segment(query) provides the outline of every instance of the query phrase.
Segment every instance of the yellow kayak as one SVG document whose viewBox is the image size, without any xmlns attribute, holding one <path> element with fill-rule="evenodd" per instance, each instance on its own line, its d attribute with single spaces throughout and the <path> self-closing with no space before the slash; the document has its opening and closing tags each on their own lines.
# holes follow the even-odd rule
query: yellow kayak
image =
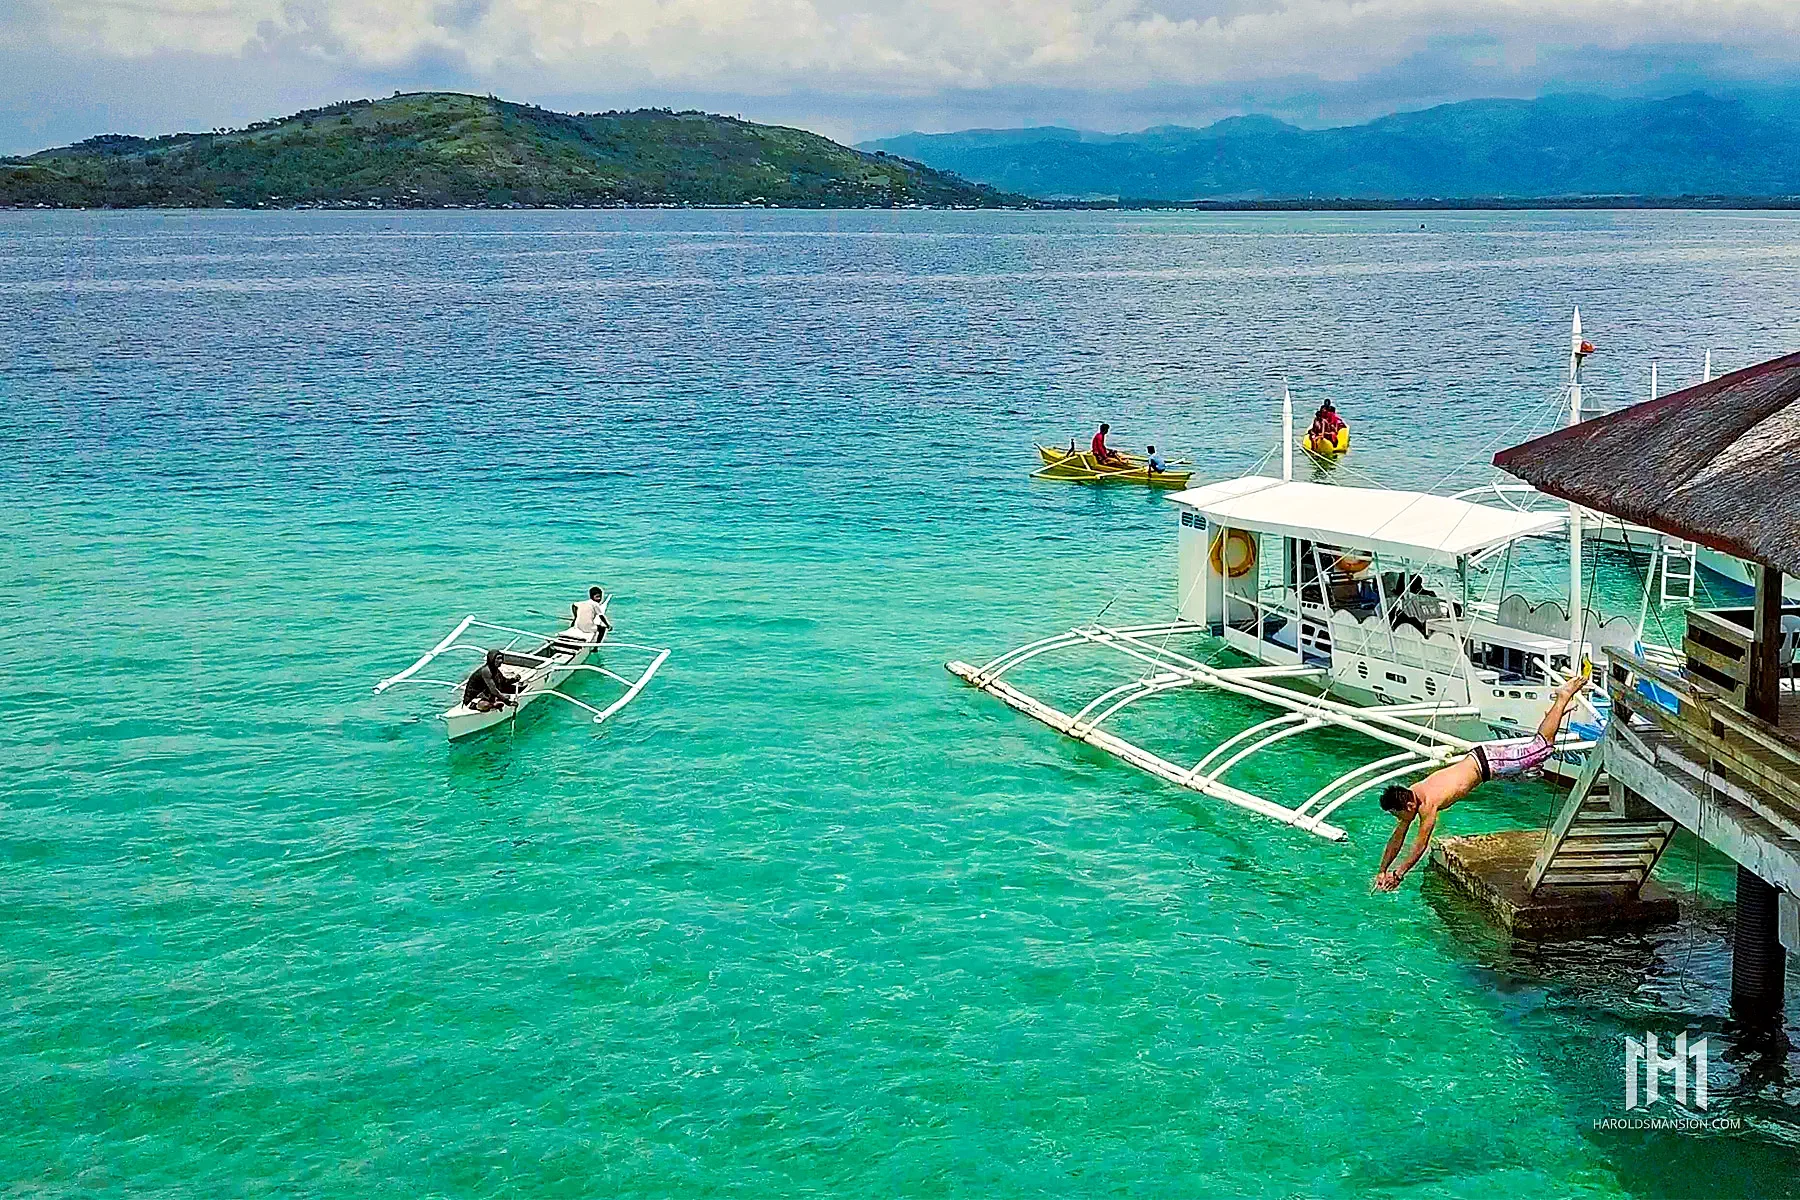
<svg viewBox="0 0 1800 1200">
<path fill-rule="evenodd" d="M 1067 447 L 1047 447 L 1040 445 L 1036 448 L 1045 466 L 1032 477 L 1077 482 L 1106 483 L 1127 483 L 1145 486 L 1180 489 L 1188 486 L 1192 471 L 1150 471 L 1143 458 L 1117 452 L 1113 463 L 1100 463 L 1091 452 L 1078 450 L 1071 452 Z"/>
</svg>

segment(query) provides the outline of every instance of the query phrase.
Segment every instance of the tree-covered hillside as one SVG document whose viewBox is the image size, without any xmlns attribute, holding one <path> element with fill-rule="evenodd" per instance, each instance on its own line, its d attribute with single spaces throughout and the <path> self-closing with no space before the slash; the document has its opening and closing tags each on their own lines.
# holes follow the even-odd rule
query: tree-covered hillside
<svg viewBox="0 0 1800 1200">
<path fill-rule="evenodd" d="M 920 204 L 994 207 L 1020 199 L 886 154 L 859 152 L 802 130 L 760 125 L 705 113 L 656 110 L 570 115 L 485 97 L 427 92 L 376 101 L 350 101 L 233 131 L 144 138 L 110 135 L 19 159 L 0 160 L 0 205 L 86 207 L 360 205 L 408 206 L 762 203 L 798 207 L 851 207 Z"/>
</svg>

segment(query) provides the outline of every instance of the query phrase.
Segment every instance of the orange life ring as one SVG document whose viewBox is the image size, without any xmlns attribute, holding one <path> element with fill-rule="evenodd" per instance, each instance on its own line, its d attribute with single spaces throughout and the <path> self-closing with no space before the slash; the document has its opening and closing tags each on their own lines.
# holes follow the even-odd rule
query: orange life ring
<svg viewBox="0 0 1800 1200">
<path fill-rule="evenodd" d="M 1257 543 L 1255 537 L 1245 530 L 1232 528 L 1227 530 L 1213 538 L 1210 549 L 1210 562 L 1214 573 L 1226 575 L 1231 578 L 1241 577 L 1255 567 L 1257 559 Z"/>
</svg>

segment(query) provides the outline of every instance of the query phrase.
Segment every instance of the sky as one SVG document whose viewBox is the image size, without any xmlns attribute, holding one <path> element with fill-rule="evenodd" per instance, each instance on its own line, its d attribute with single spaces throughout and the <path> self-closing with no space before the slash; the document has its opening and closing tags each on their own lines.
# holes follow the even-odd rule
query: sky
<svg viewBox="0 0 1800 1200">
<path fill-rule="evenodd" d="M 1461 99 L 1574 91 L 1661 96 L 1699 89 L 1723 91 L 1800 82 L 1800 0 L 0 0 L 0 153 L 23 153 L 105 132 L 149 134 L 232 126 L 342 99 L 433 89 L 472 91 L 573 111 L 648 106 L 704 109 L 804 127 L 847 142 L 906 132 L 1054 124 L 1115 132 L 1262 111 L 1307 125 L 1340 124 Z"/>
</svg>

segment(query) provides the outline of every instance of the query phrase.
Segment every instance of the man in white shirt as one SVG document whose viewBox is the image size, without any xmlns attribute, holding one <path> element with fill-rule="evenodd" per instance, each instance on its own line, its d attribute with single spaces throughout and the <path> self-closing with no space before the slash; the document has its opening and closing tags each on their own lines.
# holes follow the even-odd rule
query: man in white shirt
<svg viewBox="0 0 1800 1200">
<path fill-rule="evenodd" d="M 606 600 L 602 589 L 596 585 L 589 589 L 589 598 L 571 605 L 571 626 L 564 636 L 585 644 L 601 640 L 612 627 L 606 616 Z"/>
</svg>

